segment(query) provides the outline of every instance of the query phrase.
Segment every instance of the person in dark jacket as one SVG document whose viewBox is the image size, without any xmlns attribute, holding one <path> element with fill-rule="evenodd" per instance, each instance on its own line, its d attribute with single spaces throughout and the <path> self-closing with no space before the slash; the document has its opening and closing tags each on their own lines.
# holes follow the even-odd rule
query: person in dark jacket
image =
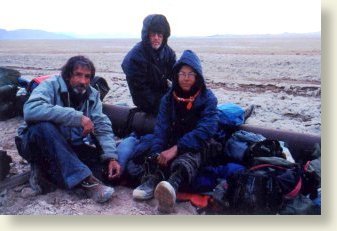
<svg viewBox="0 0 337 231">
<path fill-rule="evenodd" d="M 207 141 L 215 135 L 218 125 L 217 100 L 213 93 L 206 87 L 202 71 L 201 63 L 196 54 L 189 50 L 186 50 L 174 66 L 172 74 L 172 89 L 162 98 L 154 132 L 154 137 L 150 154 L 146 159 L 147 169 L 143 179 L 143 183 L 133 191 L 133 198 L 140 200 L 152 199 L 154 195 L 159 203 L 159 211 L 167 213 L 173 211 L 176 197 L 176 192 L 180 186 L 189 184 L 195 177 L 202 163 L 201 152 L 204 141 Z"/>
<path fill-rule="evenodd" d="M 123 70 L 126 75 L 126 78 L 133 101 L 134 104 L 141 110 L 147 113 L 156 115 L 158 112 L 160 101 L 163 96 L 169 89 L 168 81 L 172 68 L 176 60 L 175 52 L 167 45 L 167 41 L 170 35 L 170 26 L 165 16 L 158 14 L 153 14 L 147 16 L 144 20 L 141 35 L 142 41 L 136 44 L 128 53 L 125 57 L 121 65 Z"/>
</svg>

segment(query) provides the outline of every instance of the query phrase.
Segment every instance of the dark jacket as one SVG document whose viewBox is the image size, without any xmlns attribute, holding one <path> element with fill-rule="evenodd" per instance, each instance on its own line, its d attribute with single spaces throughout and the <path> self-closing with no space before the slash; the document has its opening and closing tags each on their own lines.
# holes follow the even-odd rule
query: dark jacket
<svg viewBox="0 0 337 231">
<path fill-rule="evenodd" d="M 125 57 L 121 65 L 123 70 L 126 75 L 126 78 L 133 101 L 136 106 L 143 111 L 153 114 L 157 114 L 159 107 L 160 101 L 163 96 L 168 90 L 168 86 L 167 79 L 170 79 L 170 74 L 173 66 L 176 60 L 175 52 L 167 45 L 167 40 L 170 35 L 170 28 L 166 18 L 162 15 L 149 15 L 143 20 L 142 41 L 136 44 L 132 49 Z M 157 50 L 155 50 L 151 47 L 148 35 L 149 35 L 149 31 L 159 32 L 163 33 L 164 37 L 162 46 Z"/>
<path fill-rule="evenodd" d="M 211 138 L 216 133 L 218 126 L 217 100 L 212 91 L 206 88 L 199 58 L 191 51 L 187 50 L 182 55 L 173 68 L 173 87 L 162 99 L 155 127 L 153 145 L 150 153 L 159 153 L 176 144 L 178 147 L 178 153 L 190 152 L 200 152 L 204 141 L 206 141 Z M 177 87 L 177 74 L 183 64 L 186 64 L 193 68 L 197 74 L 197 79 L 196 84 L 199 80 L 199 85 L 198 89 L 202 89 L 200 93 L 196 98 L 191 109 L 183 112 L 184 113 L 179 113 L 179 107 L 173 96 L 173 92 Z"/>
</svg>

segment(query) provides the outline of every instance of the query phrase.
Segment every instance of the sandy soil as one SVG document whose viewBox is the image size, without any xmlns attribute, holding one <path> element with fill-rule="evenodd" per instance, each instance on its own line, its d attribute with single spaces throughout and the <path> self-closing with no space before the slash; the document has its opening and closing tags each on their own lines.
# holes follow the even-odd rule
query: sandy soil
<svg viewBox="0 0 337 231">
<path fill-rule="evenodd" d="M 194 50 L 201 58 L 208 87 L 212 89 L 218 98 L 219 103 L 233 102 L 245 107 L 252 104 L 257 105 L 253 114 L 246 123 L 271 128 L 289 130 L 305 133 L 321 135 L 321 78 L 320 74 L 321 56 L 321 37 L 310 36 L 296 37 L 290 36 L 274 37 L 265 37 L 216 38 L 170 39 L 169 44 L 176 51 L 178 58 L 184 49 Z M 126 103 L 131 106 L 133 105 L 120 64 L 124 56 L 138 40 L 134 39 L 118 40 L 80 40 L 58 41 L 49 40 L 35 41 L 0 41 L 0 66 L 14 68 L 20 71 L 22 75 L 29 79 L 39 75 L 58 73 L 60 68 L 70 56 L 80 54 L 86 55 L 94 61 L 98 75 L 102 76 L 108 80 L 111 90 L 104 100 L 107 103 Z M 116 186 L 117 196 L 104 205 L 97 204 L 73 192 L 58 190 L 44 195 L 34 196 L 27 184 L 11 189 L 0 192 L 0 214 L 65 214 L 69 215 L 92 214 L 116 214 L 139 215 L 159 214 L 156 209 L 157 202 L 153 200 L 146 202 L 136 202 L 132 200 L 132 189 L 121 186 Z M 10 172 L 11 176 L 30 170 L 29 166 L 17 153 L 14 142 L 17 127 L 22 122 L 22 118 L 16 117 L 0 123 L 0 149 L 6 150 L 13 159 Z M 196 214 L 196 210 L 189 202 L 177 203 L 175 214 Z"/>
</svg>

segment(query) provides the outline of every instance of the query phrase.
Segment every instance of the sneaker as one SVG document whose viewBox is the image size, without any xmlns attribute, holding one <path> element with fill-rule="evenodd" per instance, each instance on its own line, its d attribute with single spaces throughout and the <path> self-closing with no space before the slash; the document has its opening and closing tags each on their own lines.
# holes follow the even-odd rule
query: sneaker
<svg viewBox="0 0 337 231">
<path fill-rule="evenodd" d="M 92 176 L 89 177 L 81 182 L 81 186 L 85 191 L 86 195 L 94 200 L 94 201 L 99 203 L 103 203 L 109 200 L 113 195 L 115 191 L 112 187 L 107 186 L 103 184 L 96 178 Z"/>
<path fill-rule="evenodd" d="M 161 181 L 157 186 L 154 193 L 155 197 L 155 198 L 158 202 L 158 211 L 164 213 L 172 213 L 174 210 L 174 208 L 176 200 L 176 194 L 174 189 L 170 183 L 166 181 Z"/>
<path fill-rule="evenodd" d="M 137 200 L 147 200 L 152 199 L 154 195 L 154 191 L 156 186 L 160 180 L 159 180 L 154 176 L 150 176 L 146 181 L 133 190 L 133 198 Z"/>
</svg>

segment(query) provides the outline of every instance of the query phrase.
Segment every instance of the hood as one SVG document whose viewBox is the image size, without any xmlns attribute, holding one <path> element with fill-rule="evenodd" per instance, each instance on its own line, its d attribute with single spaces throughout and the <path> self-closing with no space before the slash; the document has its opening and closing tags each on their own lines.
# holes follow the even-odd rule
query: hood
<svg viewBox="0 0 337 231">
<path fill-rule="evenodd" d="M 194 70 L 197 74 L 197 80 L 195 85 L 199 85 L 202 91 L 206 88 L 205 83 L 205 82 L 202 70 L 201 62 L 199 58 L 193 51 L 189 50 L 185 50 L 178 61 L 177 61 L 173 67 L 172 74 L 172 78 L 173 82 L 172 83 L 173 89 L 179 89 L 178 83 L 178 79 L 177 75 L 183 65 L 187 65 L 193 68 Z"/>
<path fill-rule="evenodd" d="M 142 41 L 146 43 L 147 44 L 149 44 L 149 40 L 148 36 L 150 31 L 155 32 L 159 32 L 163 34 L 163 42 L 162 46 L 167 44 L 167 40 L 170 35 L 170 26 L 165 16 L 160 14 L 151 14 L 146 17 L 143 21 L 143 26 L 141 34 Z"/>
</svg>

